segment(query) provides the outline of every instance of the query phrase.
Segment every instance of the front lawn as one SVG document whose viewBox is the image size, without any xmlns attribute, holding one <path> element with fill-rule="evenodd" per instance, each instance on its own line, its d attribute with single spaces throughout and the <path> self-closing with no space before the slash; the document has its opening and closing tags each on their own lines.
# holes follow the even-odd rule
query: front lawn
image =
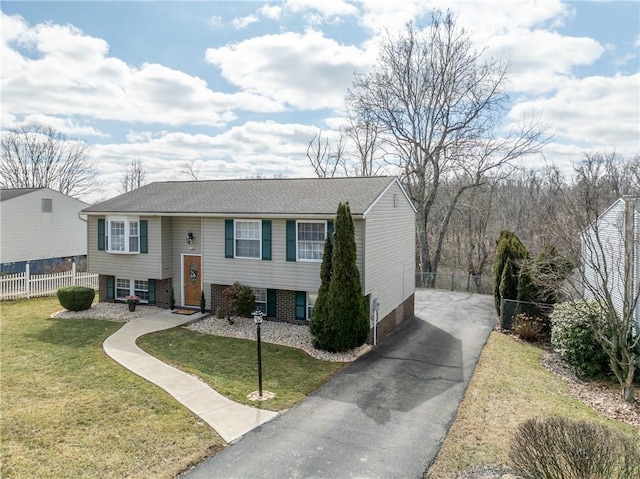
<svg viewBox="0 0 640 479">
<path fill-rule="evenodd" d="M 89 319 L 50 319 L 50 315 L 61 308 L 54 297 L 1 303 L 0 348 L 2 414 L 0 427 L 2 462 L 0 475 L 4 478 L 50 478 L 85 477 L 116 478 L 170 478 L 226 446 L 223 439 L 210 427 L 181 405 L 167 393 L 122 367 L 106 356 L 102 348 L 103 341 L 121 327 L 122 323 Z M 158 333 L 139 339 L 143 346 L 154 354 L 202 378 L 222 393 L 237 401 L 259 406 L 246 400 L 246 395 L 257 388 L 256 343 L 248 340 L 216 337 L 179 328 Z M 288 409 L 344 365 L 320 361 L 294 349 L 263 343 L 264 389 L 276 392 L 277 398 L 260 406 L 277 410 Z"/>
<path fill-rule="evenodd" d="M 262 342 L 262 356 L 263 390 L 276 393 L 276 398 L 263 402 L 250 401 L 245 397 L 253 391 L 258 391 L 258 376 L 256 342 L 249 340 L 215 336 L 180 328 L 148 334 L 138 340 L 138 345 L 152 355 L 187 372 L 196 375 L 217 391 L 237 402 L 247 404 L 255 407 L 278 411 L 289 409 L 318 387 L 339 370 L 344 367 L 345 363 L 328 362 L 313 358 L 304 352 L 294 348 Z"/>
</svg>

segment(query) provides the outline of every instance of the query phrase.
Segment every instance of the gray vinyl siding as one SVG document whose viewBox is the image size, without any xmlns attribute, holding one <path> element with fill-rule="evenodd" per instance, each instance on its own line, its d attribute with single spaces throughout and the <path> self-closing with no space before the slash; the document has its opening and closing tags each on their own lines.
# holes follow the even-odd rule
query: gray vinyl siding
<svg viewBox="0 0 640 479">
<path fill-rule="evenodd" d="M 585 284 L 584 289 L 585 297 L 590 298 L 597 297 L 604 298 L 604 292 L 608 291 L 615 308 L 620 315 L 623 310 L 624 286 L 624 266 L 625 262 L 624 247 L 624 221 L 625 205 L 623 200 L 617 200 L 583 235 L 581 240 Z"/>
<path fill-rule="evenodd" d="M 272 219 L 272 260 L 232 258 L 225 258 L 225 252 L 224 219 L 213 218 L 205 218 L 203 228 L 205 254 L 203 258 L 204 281 L 208 284 L 232 284 L 235 280 L 250 287 L 299 291 L 304 291 L 313 293 L 318 290 L 320 282 L 320 262 L 286 261 L 286 219 Z M 357 262 L 362 278 L 363 264 L 363 237 L 364 221 L 356 219 L 354 225 L 357 248 Z M 330 221 L 334 218 L 324 218 Z"/>
<path fill-rule="evenodd" d="M 161 217 L 162 264 L 161 269 L 162 273 L 161 278 L 156 279 L 165 279 L 173 276 L 173 251 L 172 228 L 172 217 Z"/>
<path fill-rule="evenodd" d="M 391 188 L 378 200 L 367 216 L 365 235 L 365 267 L 366 275 L 364 285 L 365 294 L 371 294 L 371 299 L 378 298 L 380 304 L 379 321 L 414 293 L 415 277 L 415 212 L 397 184 L 393 184 Z M 396 206 L 394 206 L 394 194 L 396 198 Z"/>
<path fill-rule="evenodd" d="M 87 234 L 85 222 L 78 217 L 80 210 L 86 207 L 85 203 L 48 188 L 44 188 L 2 201 L 0 219 L 0 263 L 9 263 L 34 260 L 86 255 L 87 251 Z M 41 211 L 42 199 L 52 199 L 52 211 L 46 214 Z"/>
<path fill-rule="evenodd" d="M 99 251 L 97 243 L 97 226 L 100 216 L 89 215 L 87 232 L 88 236 L 88 268 L 90 272 L 105 275 L 111 275 L 119 278 L 138 279 L 164 279 L 162 269 L 163 253 L 162 249 L 161 218 L 140 216 L 140 220 L 148 220 L 148 254 L 124 254 L 110 253 L 106 251 Z"/>
</svg>

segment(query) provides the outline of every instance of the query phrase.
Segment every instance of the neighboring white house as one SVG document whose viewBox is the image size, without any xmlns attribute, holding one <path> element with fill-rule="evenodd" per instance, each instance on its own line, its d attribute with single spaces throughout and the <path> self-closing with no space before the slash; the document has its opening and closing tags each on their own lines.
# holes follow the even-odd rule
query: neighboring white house
<svg viewBox="0 0 640 479">
<path fill-rule="evenodd" d="M 617 200 L 593 223 L 581 234 L 582 264 L 584 275 L 584 295 L 588 298 L 606 298 L 605 291 L 609 294 L 612 302 L 619 315 L 623 314 L 626 297 L 628 306 L 633 310 L 633 316 L 640 325 L 640 305 L 637 300 L 640 293 L 640 213 L 640 199 L 626 196 Z"/>
<path fill-rule="evenodd" d="M 86 222 L 79 218 L 79 211 L 89 204 L 48 188 L 0 189 L 0 271 L 5 273 L 22 272 L 29 261 L 31 273 L 39 273 L 56 264 L 74 258 L 85 258 L 87 251 L 87 243 Z"/>
<path fill-rule="evenodd" d="M 333 222 L 339 202 L 348 201 L 354 222 L 358 267 L 361 274 L 362 293 L 367 298 L 373 315 L 373 304 L 379 304 L 377 331 L 379 339 L 413 314 L 415 270 L 415 209 L 397 178 L 392 177 L 231 180 L 153 183 L 85 209 L 88 219 L 88 270 L 100 275 L 100 301 L 122 301 L 128 294 L 136 294 L 144 302 L 167 308 L 172 288 L 178 306 L 199 306 L 201 294 L 205 296 L 207 308 L 214 311 L 228 307 L 222 291 L 236 281 L 254 289 L 258 304 L 268 318 L 303 322 L 309 319 L 320 284 L 320 270 L 325 239 L 332 238 Z"/>
</svg>

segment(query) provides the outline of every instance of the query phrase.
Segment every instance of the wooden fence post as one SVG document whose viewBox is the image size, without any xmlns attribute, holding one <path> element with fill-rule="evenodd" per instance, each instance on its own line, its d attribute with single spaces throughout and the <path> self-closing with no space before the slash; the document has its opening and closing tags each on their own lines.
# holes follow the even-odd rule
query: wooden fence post
<svg viewBox="0 0 640 479">
<path fill-rule="evenodd" d="M 72 281 L 71 282 L 74 287 L 76 284 L 76 265 L 75 261 L 72 261 L 72 269 L 71 273 L 72 277 Z"/>
<path fill-rule="evenodd" d="M 25 286 L 26 298 L 30 298 L 30 266 L 29 262 L 27 262 L 25 268 Z"/>
</svg>

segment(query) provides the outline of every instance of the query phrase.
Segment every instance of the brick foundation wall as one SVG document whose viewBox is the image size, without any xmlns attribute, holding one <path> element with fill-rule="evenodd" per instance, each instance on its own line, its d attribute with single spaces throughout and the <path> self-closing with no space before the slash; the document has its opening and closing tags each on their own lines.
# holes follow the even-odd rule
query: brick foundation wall
<svg viewBox="0 0 640 479">
<path fill-rule="evenodd" d="M 220 314 L 226 317 L 230 315 L 232 310 L 230 302 L 223 296 L 224 289 L 228 289 L 229 285 L 225 285 L 211 284 L 211 311 L 214 316 Z"/>
<path fill-rule="evenodd" d="M 115 300 L 113 299 L 107 299 L 107 275 L 99 275 L 99 289 L 98 293 L 99 297 L 99 302 L 115 302 Z"/>
<path fill-rule="evenodd" d="M 296 321 L 295 313 L 296 311 L 296 294 L 294 291 L 282 290 L 276 290 L 276 320 L 300 323 L 300 321 Z"/>
<path fill-rule="evenodd" d="M 394 330 L 398 326 L 407 319 L 414 315 L 414 294 L 412 294 L 401 304 L 383 318 L 377 325 L 377 341 L 379 341 Z M 371 328 L 367 341 L 369 344 L 373 344 L 373 336 L 374 332 Z"/>
<path fill-rule="evenodd" d="M 166 309 L 170 309 L 170 294 L 172 283 L 172 278 L 167 278 L 169 279 L 156 280 L 156 300 L 154 306 Z"/>
</svg>

